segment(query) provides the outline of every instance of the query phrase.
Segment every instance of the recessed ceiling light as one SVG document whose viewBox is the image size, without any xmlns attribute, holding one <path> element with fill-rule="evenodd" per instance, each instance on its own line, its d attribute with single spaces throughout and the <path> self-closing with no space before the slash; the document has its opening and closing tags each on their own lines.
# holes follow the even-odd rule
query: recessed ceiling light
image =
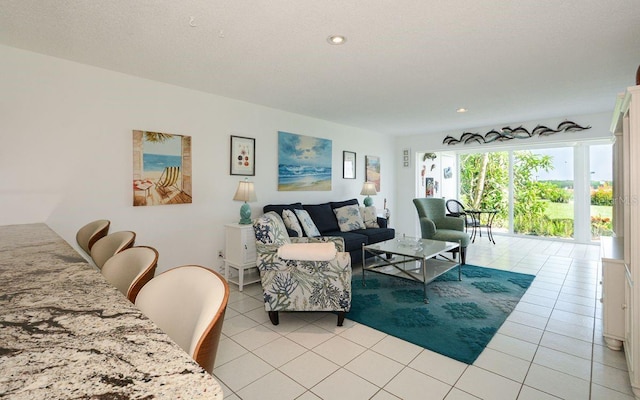
<svg viewBox="0 0 640 400">
<path fill-rule="evenodd" d="M 461 107 L 463 108 L 459 108 L 455 111 L 458 113 L 466 113 L 468 110 L 469 109 L 465 108 Z"/>
<path fill-rule="evenodd" d="M 338 35 L 332 35 L 327 38 L 328 43 L 334 45 L 341 45 L 345 43 L 346 42 L 346 38 L 344 36 Z"/>
</svg>

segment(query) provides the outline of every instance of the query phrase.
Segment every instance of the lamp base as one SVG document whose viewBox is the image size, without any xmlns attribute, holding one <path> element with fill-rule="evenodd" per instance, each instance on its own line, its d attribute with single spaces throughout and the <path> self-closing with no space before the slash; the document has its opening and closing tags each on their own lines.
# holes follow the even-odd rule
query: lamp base
<svg viewBox="0 0 640 400">
<path fill-rule="evenodd" d="M 363 202 L 365 206 L 372 206 L 373 204 L 373 199 L 369 196 L 367 196 L 364 200 Z"/>
<path fill-rule="evenodd" d="M 240 214 L 241 218 L 239 222 L 239 224 L 243 225 L 247 225 L 252 223 L 251 216 L 251 210 L 249 205 L 245 202 L 241 207 L 240 210 Z"/>
</svg>

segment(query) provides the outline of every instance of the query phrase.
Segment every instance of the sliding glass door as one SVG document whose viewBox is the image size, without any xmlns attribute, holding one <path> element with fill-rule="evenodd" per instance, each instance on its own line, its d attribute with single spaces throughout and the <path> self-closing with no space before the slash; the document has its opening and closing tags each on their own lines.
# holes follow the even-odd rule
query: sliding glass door
<svg viewBox="0 0 640 400">
<path fill-rule="evenodd" d="M 488 152 L 460 155 L 460 199 L 466 207 L 477 210 L 498 210 L 493 222 L 493 230 L 498 231 L 509 231 L 509 152 Z"/>
<path fill-rule="evenodd" d="M 461 202 L 472 209 L 496 209 L 498 213 L 494 221 L 494 231 L 558 238 L 573 238 L 584 241 L 611 234 L 611 210 L 612 206 L 611 183 L 611 144 L 581 144 L 574 146 L 465 154 L 459 154 L 459 189 Z M 591 168 L 591 184 L 581 177 L 586 175 L 584 168 Z M 574 166 L 580 170 L 574 172 Z M 591 235 L 586 231 L 591 228 Z"/>
<path fill-rule="evenodd" d="M 613 202 L 612 169 L 612 144 L 606 144 L 604 145 L 596 145 L 590 146 L 590 204 L 591 238 L 596 240 L 603 236 L 611 236 L 613 232 L 612 222 Z"/>
<path fill-rule="evenodd" d="M 514 152 L 514 233 L 541 236 L 569 238 L 574 236 L 574 217 L 573 194 L 574 187 L 573 170 L 573 147 L 562 147 L 551 149 L 540 149 Z"/>
</svg>

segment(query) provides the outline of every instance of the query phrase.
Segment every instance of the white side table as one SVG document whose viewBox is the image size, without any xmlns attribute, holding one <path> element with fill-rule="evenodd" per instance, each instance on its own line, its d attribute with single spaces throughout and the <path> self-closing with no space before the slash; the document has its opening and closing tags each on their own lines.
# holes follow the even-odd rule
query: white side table
<svg viewBox="0 0 640 400">
<path fill-rule="evenodd" d="M 256 264 L 256 255 L 255 238 L 252 224 L 242 225 L 235 223 L 225 225 L 225 279 L 238 285 L 240 291 L 244 290 L 242 286 L 260 281 L 260 276 Z"/>
</svg>

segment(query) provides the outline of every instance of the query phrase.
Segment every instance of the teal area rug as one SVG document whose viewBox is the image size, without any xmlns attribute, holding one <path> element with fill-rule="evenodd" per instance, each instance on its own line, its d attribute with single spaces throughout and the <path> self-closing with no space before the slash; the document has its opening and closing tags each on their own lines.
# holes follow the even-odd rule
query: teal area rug
<svg viewBox="0 0 640 400">
<path fill-rule="evenodd" d="M 462 280 L 458 282 L 458 269 L 454 268 L 426 286 L 429 304 L 424 303 L 424 292 L 422 283 L 366 271 L 366 288 L 362 284 L 362 274 L 355 275 L 352 280 L 352 304 L 346 318 L 468 364 L 473 363 L 517 304 L 536 276 L 469 265 L 463 265 L 462 270 Z"/>
</svg>

